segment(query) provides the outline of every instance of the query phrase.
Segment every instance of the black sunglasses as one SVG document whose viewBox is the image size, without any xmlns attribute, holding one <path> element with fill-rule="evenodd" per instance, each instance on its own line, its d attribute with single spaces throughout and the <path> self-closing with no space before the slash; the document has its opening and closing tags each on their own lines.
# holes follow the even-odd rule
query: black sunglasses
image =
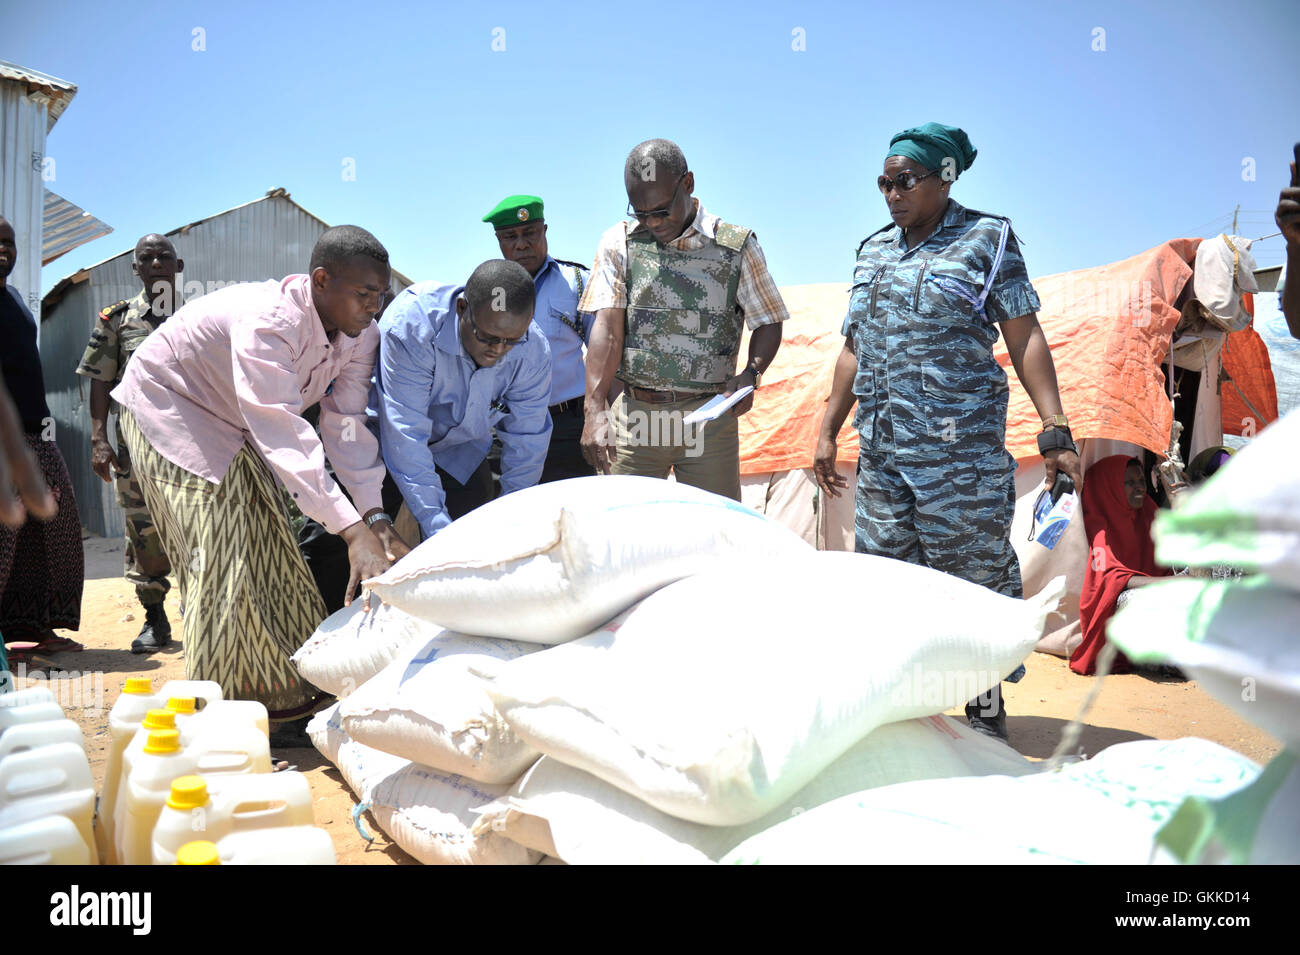
<svg viewBox="0 0 1300 955">
<path fill-rule="evenodd" d="M 942 170 L 935 170 L 918 177 L 909 170 L 905 170 L 892 179 L 884 175 L 878 176 L 877 184 L 882 194 L 887 195 L 891 189 L 896 188 L 901 192 L 908 192 L 915 188 L 919 182 L 932 176 L 939 174 Z"/>
<path fill-rule="evenodd" d="M 467 309 L 466 315 L 473 337 L 481 344 L 488 346 L 495 346 L 502 345 L 511 347 L 528 342 L 529 335 L 527 331 L 520 338 L 505 338 L 484 336 L 479 330 L 473 316 L 472 309 Z"/>
<path fill-rule="evenodd" d="M 628 217 L 637 219 L 641 223 L 648 219 L 662 219 L 670 217 L 672 213 L 671 205 L 665 208 L 648 211 L 638 211 L 634 209 L 629 201 L 626 212 Z M 678 190 L 687 173 L 683 173 L 675 185 L 670 203 L 675 203 Z"/>
</svg>

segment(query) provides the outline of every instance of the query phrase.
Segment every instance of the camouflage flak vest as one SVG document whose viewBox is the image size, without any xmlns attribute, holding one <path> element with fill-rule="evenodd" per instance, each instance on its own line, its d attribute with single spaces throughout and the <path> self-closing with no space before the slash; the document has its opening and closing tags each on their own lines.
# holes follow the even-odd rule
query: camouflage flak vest
<svg viewBox="0 0 1300 955">
<path fill-rule="evenodd" d="M 624 353 L 618 377 L 629 384 L 654 390 L 713 391 L 734 374 L 744 317 L 737 303 L 743 248 L 751 230 L 719 222 L 714 241 L 697 250 L 683 251 L 660 245 L 649 235 L 629 234 L 627 238 L 627 306 Z"/>
</svg>

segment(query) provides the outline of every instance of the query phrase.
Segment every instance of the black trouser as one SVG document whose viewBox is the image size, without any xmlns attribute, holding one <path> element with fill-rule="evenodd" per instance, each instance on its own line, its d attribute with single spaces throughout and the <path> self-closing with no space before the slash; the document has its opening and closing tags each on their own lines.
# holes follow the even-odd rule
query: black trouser
<svg viewBox="0 0 1300 955">
<path fill-rule="evenodd" d="M 307 562 L 329 613 L 342 609 L 350 571 L 346 543 L 341 536 L 329 533 L 321 524 L 309 518 L 299 534 L 299 548 Z M 437 471 L 445 493 L 445 506 L 450 517 L 454 520 L 492 499 L 493 491 L 490 468 L 486 459 L 463 485 L 439 466 Z M 382 491 L 382 503 L 385 512 L 395 518 L 402 503 L 402 496 L 391 476 L 386 474 Z M 418 544 L 417 540 L 405 542 L 411 546 Z"/>
<path fill-rule="evenodd" d="M 579 396 L 551 407 L 552 432 L 547 455 L 539 484 L 571 478 L 594 475 L 596 471 L 583 457 L 580 442 L 585 421 L 583 396 Z"/>
</svg>

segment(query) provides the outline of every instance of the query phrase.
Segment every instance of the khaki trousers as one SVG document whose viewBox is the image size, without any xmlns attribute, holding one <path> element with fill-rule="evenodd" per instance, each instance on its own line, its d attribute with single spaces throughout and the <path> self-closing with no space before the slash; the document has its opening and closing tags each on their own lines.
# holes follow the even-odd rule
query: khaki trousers
<svg viewBox="0 0 1300 955">
<path fill-rule="evenodd" d="M 683 426 L 682 419 L 714 396 L 707 395 L 676 402 L 652 403 L 637 400 L 625 389 L 611 407 L 613 431 L 617 452 L 611 473 L 666 478 L 671 470 L 679 482 L 740 501 L 738 419 L 725 411 L 721 417 L 703 424 Z"/>
</svg>

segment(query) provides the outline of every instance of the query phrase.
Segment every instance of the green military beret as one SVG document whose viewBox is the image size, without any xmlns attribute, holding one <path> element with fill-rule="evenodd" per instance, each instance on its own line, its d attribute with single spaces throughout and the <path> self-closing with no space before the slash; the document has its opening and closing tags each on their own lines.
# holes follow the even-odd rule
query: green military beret
<svg viewBox="0 0 1300 955">
<path fill-rule="evenodd" d="M 543 220 L 543 202 L 540 197 L 529 195 L 513 195 L 504 199 L 485 216 L 482 221 L 491 223 L 496 230 L 514 227 L 524 223 Z"/>
</svg>

